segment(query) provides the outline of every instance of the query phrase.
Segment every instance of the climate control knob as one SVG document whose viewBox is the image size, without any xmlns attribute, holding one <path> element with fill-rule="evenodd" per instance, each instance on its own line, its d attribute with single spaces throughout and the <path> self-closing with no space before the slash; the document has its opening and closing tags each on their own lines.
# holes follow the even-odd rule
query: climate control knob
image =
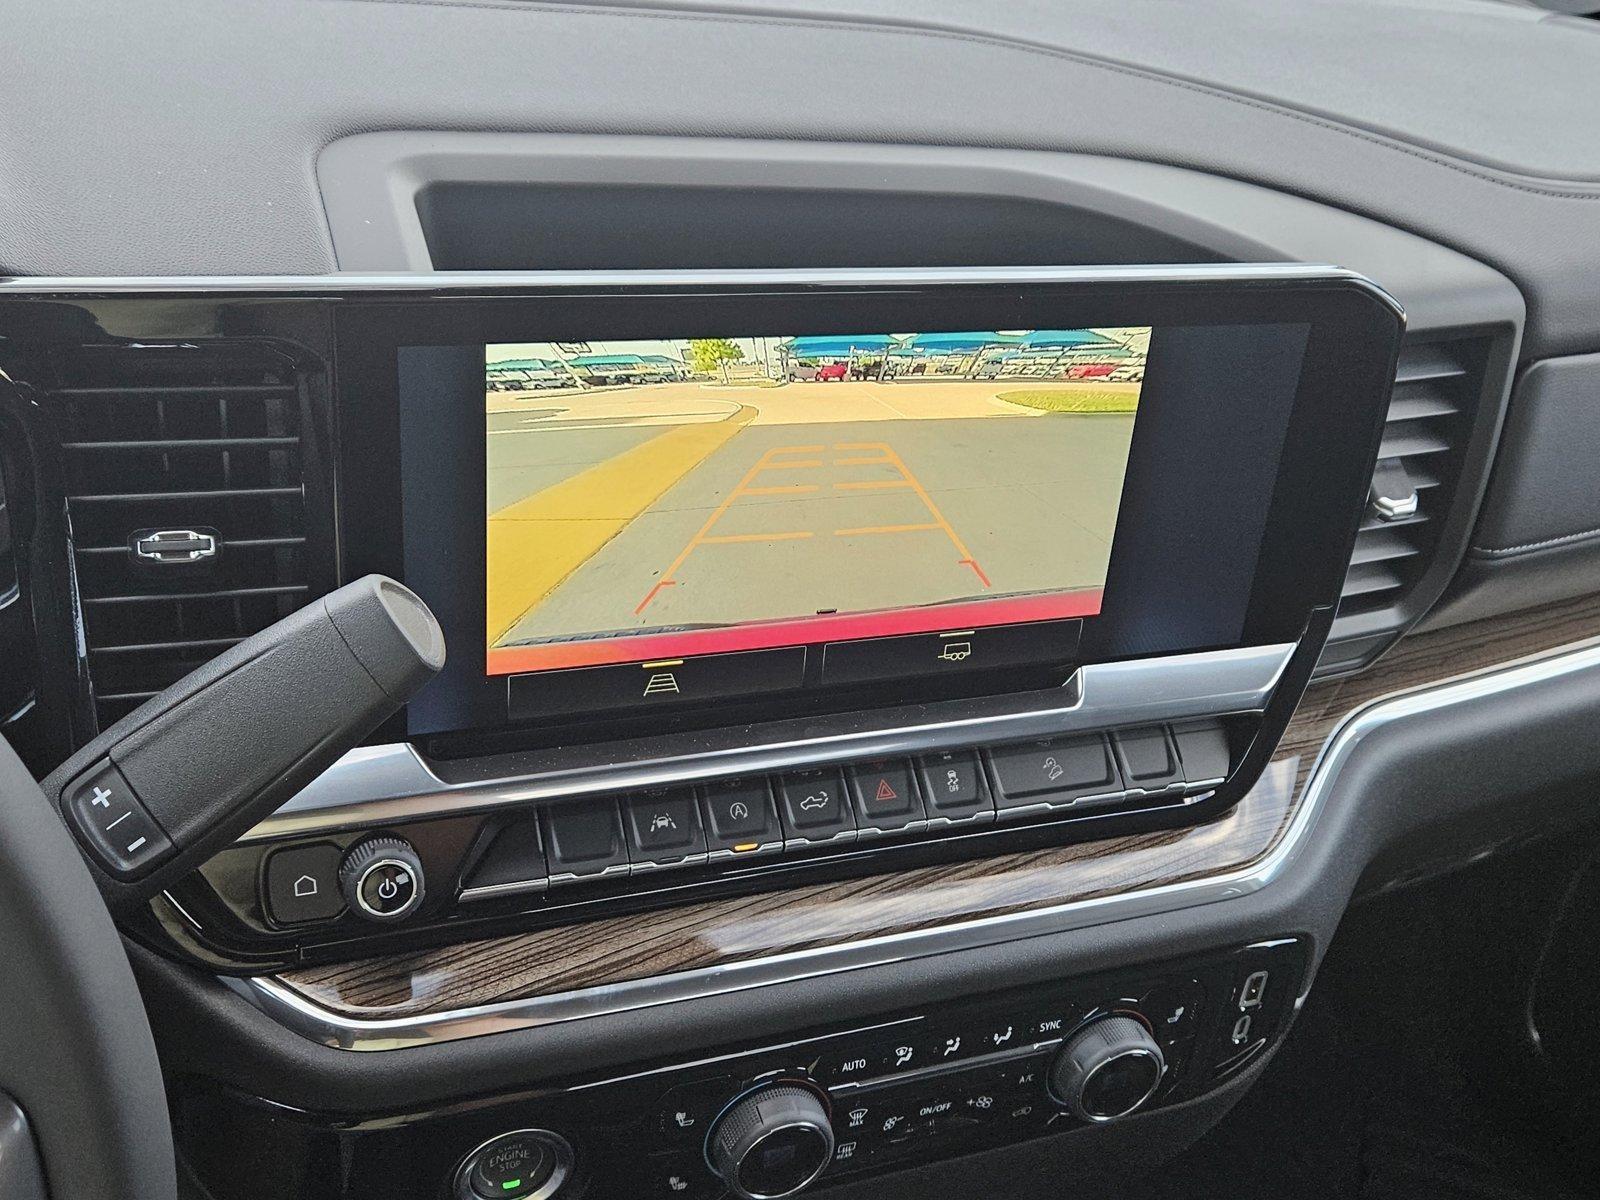
<svg viewBox="0 0 1600 1200">
<path fill-rule="evenodd" d="M 798 1084 L 775 1083 L 749 1093 L 729 1107 L 712 1128 L 707 1143 L 707 1160 L 733 1194 L 746 1200 L 776 1200 L 802 1191 L 829 1165 L 835 1144 L 827 1108 L 814 1090 Z"/>
<path fill-rule="evenodd" d="M 1131 1016 L 1106 1015 L 1081 1028 L 1063 1045 L 1051 1069 L 1050 1088 L 1054 1097 L 1080 1119 L 1102 1124 L 1129 1115 L 1150 1099 L 1159 1084 L 1166 1066 L 1161 1050 L 1145 1024 Z"/>
<path fill-rule="evenodd" d="M 360 843 L 347 854 L 339 870 L 340 887 L 351 910 L 371 920 L 390 922 L 406 917 L 420 905 L 424 894 L 424 875 L 420 859 L 409 843 L 397 837 L 375 837 Z"/>
</svg>

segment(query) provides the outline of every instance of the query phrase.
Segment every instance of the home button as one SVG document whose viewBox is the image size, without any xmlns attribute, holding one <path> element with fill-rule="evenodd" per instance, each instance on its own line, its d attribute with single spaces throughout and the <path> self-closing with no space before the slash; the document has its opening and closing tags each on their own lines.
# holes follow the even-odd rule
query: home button
<svg viewBox="0 0 1600 1200">
<path fill-rule="evenodd" d="M 344 902 L 338 884 L 338 872 L 342 857 L 341 849 L 333 843 L 320 842 L 315 844 L 289 847 L 274 852 L 267 860 L 265 871 L 265 901 L 268 914 L 276 925 L 292 925 L 332 919 L 344 910 Z"/>
</svg>

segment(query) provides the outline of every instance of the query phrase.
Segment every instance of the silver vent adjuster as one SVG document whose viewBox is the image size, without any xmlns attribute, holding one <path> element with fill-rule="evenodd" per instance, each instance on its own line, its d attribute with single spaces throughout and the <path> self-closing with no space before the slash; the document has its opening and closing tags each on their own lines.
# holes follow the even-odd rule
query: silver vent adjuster
<svg viewBox="0 0 1600 1200">
<path fill-rule="evenodd" d="M 160 530 L 144 529 L 130 535 L 129 542 L 134 554 L 141 560 L 165 564 L 194 562 L 214 557 L 218 553 L 219 541 L 215 530 L 195 529 Z"/>
</svg>

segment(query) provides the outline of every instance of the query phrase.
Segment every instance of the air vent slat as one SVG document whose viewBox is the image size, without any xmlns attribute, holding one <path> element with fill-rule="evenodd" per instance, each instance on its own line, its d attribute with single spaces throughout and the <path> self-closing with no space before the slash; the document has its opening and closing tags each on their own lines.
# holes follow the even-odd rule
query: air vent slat
<svg viewBox="0 0 1600 1200">
<path fill-rule="evenodd" d="M 1457 346 L 1449 342 L 1407 346 L 1403 348 L 1396 374 L 1396 385 L 1400 387 L 1426 381 L 1464 379 L 1471 372 L 1466 355 L 1455 353 Z"/>
<path fill-rule="evenodd" d="M 1363 538 L 1357 546 L 1351 559 L 1352 565 L 1359 565 L 1397 560 L 1410 557 L 1418 553 L 1415 544 L 1396 532 L 1382 530 L 1367 538 Z"/>
<path fill-rule="evenodd" d="M 186 491 L 127 493 L 82 493 L 68 496 L 68 503 L 116 503 L 141 504 L 149 502 L 191 501 L 209 499 L 242 499 L 299 496 L 302 490 L 296 486 L 269 488 L 229 488 Z"/>
<path fill-rule="evenodd" d="M 1376 484 L 1384 504 L 1371 507 L 1363 518 L 1343 589 L 1340 615 L 1378 612 L 1399 604 L 1427 569 L 1455 491 L 1474 408 L 1481 388 L 1488 343 L 1480 339 L 1466 339 L 1406 345 L 1402 349 L 1380 452 L 1380 470 Z M 1407 481 L 1414 511 L 1407 512 L 1403 501 Z"/>
<path fill-rule="evenodd" d="M 158 399 L 216 400 L 230 398 L 244 398 L 294 400 L 296 393 L 292 387 L 280 385 L 141 385 L 143 386 L 65 387 L 56 390 L 55 395 L 68 400 L 95 400 L 128 401 Z"/>
<path fill-rule="evenodd" d="M 1418 511 L 1409 517 L 1387 520 L 1374 516 L 1366 517 L 1360 527 L 1360 532 L 1364 534 L 1375 531 L 1390 531 L 1426 523 L 1430 520 L 1430 516 L 1419 507 Z M 1360 552 L 1360 543 L 1358 542 L 1356 554 Z M 1356 561 L 1353 555 L 1352 561 Z"/>
<path fill-rule="evenodd" d="M 293 361 L 266 343 L 221 340 L 209 343 L 89 346 L 54 361 L 57 385 L 47 398 L 58 429 L 90 675 L 101 724 L 108 724 L 235 643 L 300 607 L 312 592 L 307 570 L 308 531 L 301 452 L 302 384 Z"/>
<path fill-rule="evenodd" d="M 1403 422 L 1456 415 L 1458 409 L 1447 397 L 1427 395 L 1417 396 L 1401 396 L 1397 394 L 1390 405 L 1387 420 L 1391 426 Z"/>
<path fill-rule="evenodd" d="M 1407 430 L 1403 432 L 1387 432 L 1380 447 L 1379 459 L 1411 458 L 1444 453 L 1450 450 L 1451 444 L 1445 437 L 1433 435 L 1427 431 Z"/>
<path fill-rule="evenodd" d="M 74 451 L 114 452 L 187 451 L 217 451 L 233 449 L 267 449 L 298 446 L 300 440 L 295 437 L 198 437 L 185 439 L 157 439 L 93 442 L 71 442 L 63 444 L 63 449 Z"/>
<path fill-rule="evenodd" d="M 223 549 L 251 549 L 304 546 L 307 540 L 304 536 L 286 536 L 282 537 L 247 538 L 219 538 L 219 546 Z M 127 546 L 91 546 L 75 548 L 75 554 L 85 556 L 126 555 L 129 551 Z"/>
<path fill-rule="evenodd" d="M 305 585 L 282 585 L 276 586 L 211 590 L 196 594 L 150 594 L 87 596 L 81 602 L 86 605 L 136 604 L 141 603 L 169 603 L 177 599 L 234 599 L 257 596 L 290 595 L 305 593 L 309 588 Z"/>
<path fill-rule="evenodd" d="M 94 655 L 110 655 L 156 653 L 169 653 L 180 650 L 220 650 L 239 643 L 243 639 L 239 637 L 215 638 L 162 641 L 158 642 L 95 646 L 90 653 Z"/>
<path fill-rule="evenodd" d="M 1404 579 L 1398 572 L 1383 564 L 1359 564 L 1352 567 L 1347 575 L 1343 593 L 1347 597 L 1359 597 L 1370 596 L 1376 593 L 1397 590 L 1403 585 Z"/>
</svg>

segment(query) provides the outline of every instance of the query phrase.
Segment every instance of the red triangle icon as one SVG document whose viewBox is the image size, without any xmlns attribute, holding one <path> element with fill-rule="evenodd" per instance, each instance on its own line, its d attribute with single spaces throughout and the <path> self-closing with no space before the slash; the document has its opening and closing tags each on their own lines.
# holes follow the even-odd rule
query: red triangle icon
<svg viewBox="0 0 1600 1200">
<path fill-rule="evenodd" d="M 898 798 L 897 794 L 887 779 L 880 779 L 877 786 L 875 798 L 880 801 L 885 801 L 894 800 Z"/>
</svg>

